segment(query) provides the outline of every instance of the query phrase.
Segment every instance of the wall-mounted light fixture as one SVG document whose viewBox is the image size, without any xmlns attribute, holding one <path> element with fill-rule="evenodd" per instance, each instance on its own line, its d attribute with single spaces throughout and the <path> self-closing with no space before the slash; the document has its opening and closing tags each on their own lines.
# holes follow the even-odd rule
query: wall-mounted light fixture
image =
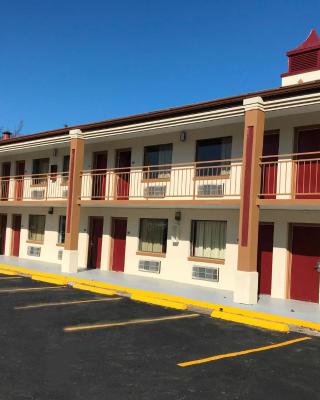
<svg viewBox="0 0 320 400">
<path fill-rule="evenodd" d="M 175 214 L 175 221 L 181 221 L 181 211 L 176 211 Z"/>
<path fill-rule="evenodd" d="M 182 131 L 180 134 L 180 140 L 181 142 L 185 142 L 187 138 L 187 134 L 186 131 Z"/>
<path fill-rule="evenodd" d="M 53 207 L 49 207 L 48 212 L 48 214 L 52 215 L 54 212 L 54 208 Z"/>
<path fill-rule="evenodd" d="M 59 149 L 55 148 L 53 150 L 53 157 L 56 157 L 58 154 L 58 150 Z"/>
</svg>

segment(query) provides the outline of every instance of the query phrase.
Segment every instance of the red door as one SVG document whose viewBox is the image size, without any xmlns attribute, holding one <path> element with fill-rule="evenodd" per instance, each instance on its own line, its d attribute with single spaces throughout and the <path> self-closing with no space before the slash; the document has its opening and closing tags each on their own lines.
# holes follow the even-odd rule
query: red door
<svg viewBox="0 0 320 400">
<path fill-rule="evenodd" d="M 120 168 L 117 171 L 117 200 L 126 200 L 129 198 L 130 180 L 131 153 L 131 150 L 117 150 L 117 168 Z"/>
<path fill-rule="evenodd" d="M 11 255 L 14 256 L 18 257 L 19 256 L 20 244 L 21 221 L 21 215 L 13 215 L 12 218 L 12 242 Z"/>
<path fill-rule="evenodd" d="M 8 200 L 9 193 L 10 177 L 11 164 L 10 162 L 6 162 L 2 164 L 2 169 L 1 188 L 1 200 Z"/>
<path fill-rule="evenodd" d="M 127 219 L 119 218 L 113 218 L 112 223 L 112 237 L 113 241 L 112 258 L 112 263 L 111 268 L 113 271 L 124 272 L 125 260 L 126 238 L 127 230 Z"/>
<path fill-rule="evenodd" d="M 290 297 L 292 299 L 319 303 L 319 273 L 316 269 L 316 264 L 320 259 L 320 248 L 319 244 L 320 232 L 320 226 L 304 226 L 294 225 L 292 228 L 292 255 L 291 274 Z"/>
<path fill-rule="evenodd" d="M 260 198 L 271 199 L 276 198 L 277 184 L 277 165 L 278 157 L 269 157 L 271 156 L 278 155 L 279 147 L 279 133 L 269 134 L 264 135 L 263 148 L 263 164 L 261 180 L 261 193 L 264 195 Z"/>
<path fill-rule="evenodd" d="M 6 234 L 7 220 L 7 215 L 5 214 L 0 214 L 0 255 L 4 255 L 5 253 Z"/>
<path fill-rule="evenodd" d="M 94 165 L 92 184 L 92 198 L 97 200 L 105 198 L 106 194 L 106 180 L 107 158 L 107 152 L 99 152 L 94 154 L 93 166 Z"/>
<path fill-rule="evenodd" d="M 320 153 L 316 154 L 304 155 L 302 154 L 297 156 L 296 175 L 296 198 L 313 199 L 320 198 Z M 320 152 L 320 129 L 313 129 L 315 130 L 301 131 L 299 132 L 297 138 L 297 153 Z"/>
<path fill-rule="evenodd" d="M 272 266 L 273 244 L 273 238 L 274 228 L 273 224 L 265 224 L 261 223 L 259 226 L 258 252 L 258 258 L 257 262 L 259 277 L 259 293 L 262 294 L 271 295 L 272 273 Z"/>
<path fill-rule="evenodd" d="M 25 165 L 25 161 L 23 160 L 21 161 L 17 161 L 16 166 L 15 188 L 15 200 L 21 200 L 23 199 L 24 183 L 24 177 Z"/>
<path fill-rule="evenodd" d="M 87 268 L 91 269 L 100 268 L 101 262 L 102 239 L 103 233 L 103 217 L 90 217 L 89 224 L 89 244 L 88 255 Z"/>
</svg>

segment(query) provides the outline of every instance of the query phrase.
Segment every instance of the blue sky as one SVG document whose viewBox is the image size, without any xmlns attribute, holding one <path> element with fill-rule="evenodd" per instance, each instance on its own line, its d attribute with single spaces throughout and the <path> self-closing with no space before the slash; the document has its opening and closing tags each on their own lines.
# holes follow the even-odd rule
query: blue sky
<svg viewBox="0 0 320 400">
<path fill-rule="evenodd" d="M 320 1 L 282 0 L 230 1 L 214 0 L 117 0 L 63 0 L 2 0 L 0 4 L 1 26 L 0 55 L 0 127 L 12 130 L 23 120 L 23 134 L 59 128 L 66 124 L 73 125 L 229 96 L 280 85 L 280 73 L 285 72 L 287 67 L 285 52 L 301 43 L 313 28 L 320 28 Z"/>
</svg>

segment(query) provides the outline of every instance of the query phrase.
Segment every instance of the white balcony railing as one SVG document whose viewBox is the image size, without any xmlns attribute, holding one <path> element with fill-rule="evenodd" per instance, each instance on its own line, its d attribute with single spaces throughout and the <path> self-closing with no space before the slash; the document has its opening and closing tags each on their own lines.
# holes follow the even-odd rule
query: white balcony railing
<svg viewBox="0 0 320 400">
<path fill-rule="evenodd" d="M 304 153 L 287 154 L 263 157 L 260 164 L 261 170 L 261 188 L 259 198 L 264 199 L 320 199 L 320 152 Z"/>
<path fill-rule="evenodd" d="M 68 196 L 68 173 L 52 173 L 50 174 L 43 174 L 5 177 L 0 177 L 0 201 L 24 201 L 26 200 L 31 201 L 66 200 Z"/>
<path fill-rule="evenodd" d="M 214 161 L 191 163 L 170 164 L 158 166 L 146 166 L 101 170 L 91 170 L 83 171 L 81 175 L 81 200 L 119 201 L 124 200 L 185 200 L 196 201 L 208 199 L 229 199 L 240 198 L 240 188 L 242 159 L 231 159 Z"/>
</svg>

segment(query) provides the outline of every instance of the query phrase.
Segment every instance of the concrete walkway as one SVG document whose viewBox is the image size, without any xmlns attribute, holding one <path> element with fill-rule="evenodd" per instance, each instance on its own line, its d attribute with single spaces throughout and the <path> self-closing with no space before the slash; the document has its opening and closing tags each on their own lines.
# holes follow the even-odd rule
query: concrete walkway
<svg viewBox="0 0 320 400">
<path fill-rule="evenodd" d="M 201 287 L 194 285 L 175 282 L 157 278 L 158 279 L 108 271 L 94 270 L 87 270 L 81 271 L 76 274 L 62 274 L 60 264 L 50 263 L 7 256 L 0 256 L 0 264 L 4 264 L 17 267 L 29 269 L 38 272 L 44 272 L 81 278 L 89 280 L 122 286 L 140 290 L 146 290 L 154 292 L 182 297 L 194 300 L 234 307 L 254 311 L 320 323 L 320 308 L 319 304 L 305 302 L 293 300 L 271 298 L 270 296 L 261 296 L 257 305 L 246 305 L 233 302 L 233 292 L 223 290 Z"/>
</svg>

